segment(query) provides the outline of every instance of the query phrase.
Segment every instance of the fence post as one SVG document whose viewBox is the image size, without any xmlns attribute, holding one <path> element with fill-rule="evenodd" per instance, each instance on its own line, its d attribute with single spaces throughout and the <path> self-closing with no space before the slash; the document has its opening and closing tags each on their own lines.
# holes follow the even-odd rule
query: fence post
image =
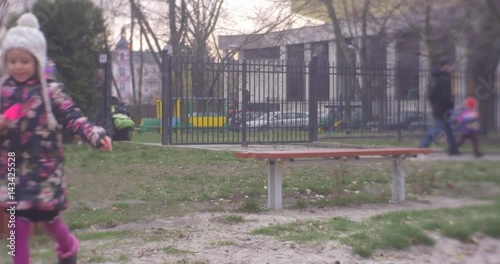
<svg viewBox="0 0 500 264">
<path fill-rule="evenodd" d="M 401 142 L 402 140 L 402 135 L 401 113 L 401 98 L 397 93 L 397 119 L 395 123 L 397 126 L 397 138 L 398 142 Z"/>
<path fill-rule="evenodd" d="M 104 78 L 103 87 L 102 110 L 100 124 L 98 124 L 105 129 L 112 135 L 114 134 L 114 130 L 112 118 L 111 107 L 111 84 L 112 76 L 111 64 L 109 61 L 108 53 L 104 54 L 101 54 L 99 58 L 100 62 L 103 66 L 103 72 Z"/>
<path fill-rule="evenodd" d="M 246 60 L 243 60 L 242 67 L 242 119 L 241 129 L 242 137 L 242 146 L 246 147 L 248 146 L 247 137 L 246 114 L 248 106 L 249 96 L 247 96 L 247 83 L 246 78 L 247 78 L 246 74 L 247 70 L 247 64 Z"/>
<path fill-rule="evenodd" d="M 161 99 L 162 103 L 161 112 L 161 141 L 162 145 L 170 145 L 170 129 L 171 125 L 170 120 L 170 109 L 171 107 L 170 103 L 171 101 L 169 97 L 171 71 L 170 72 L 171 57 L 169 54 L 169 49 L 166 45 L 161 54 L 162 58 L 162 80 Z"/>
<path fill-rule="evenodd" d="M 318 91 L 318 83 L 319 85 L 318 78 L 318 57 L 314 54 L 309 65 L 309 141 L 311 142 L 318 141 L 318 97 L 317 99 Z"/>
</svg>

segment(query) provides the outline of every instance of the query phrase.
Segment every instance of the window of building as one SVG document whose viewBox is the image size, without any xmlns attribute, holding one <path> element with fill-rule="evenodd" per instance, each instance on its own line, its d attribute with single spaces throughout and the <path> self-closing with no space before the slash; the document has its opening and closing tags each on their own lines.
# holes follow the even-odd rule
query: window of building
<svg viewBox="0 0 500 264">
<path fill-rule="evenodd" d="M 287 63 L 286 68 L 287 88 L 287 101 L 301 101 L 306 99 L 305 94 L 305 83 L 306 65 L 304 61 L 304 44 L 288 45 L 287 48 Z"/>
<path fill-rule="evenodd" d="M 347 49 L 347 56 L 352 64 L 348 63 L 339 45 L 337 45 L 337 49 L 336 53 L 337 59 L 337 63 L 335 67 L 337 75 L 337 80 L 336 84 L 337 90 L 337 98 L 340 100 L 359 100 L 359 91 L 357 90 L 356 69 L 356 50 L 353 44 L 354 39 L 346 39 L 346 44 L 352 47 Z"/>
<path fill-rule="evenodd" d="M 387 85 L 387 47 L 382 37 L 368 36 L 366 39 L 366 59 L 364 67 L 365 67 L 365 71 L 361 71 L 366 82 L 364 85 L 367 85 L 367 93 L 364 93 L 364 96 L 368 96 L 374 100 L 380 100 L 387 95 L 386 91 Z"/>
<path fill-rule="evenodd" d="M 278 47 L 272 47 L 270 48 L 252 49 L 248 49 L 244 50 L 244 55 L 245 59 L 251 60 L 264 59 L 280 59 L 280 48 Z"/>
<path fill-rule="evenodd" d="M 139 76 L 141 75 L 141 68 L 140 67 L 136 69 L 136 75 Z"/>
<path fill-rule="evenodd" d="M 405 100 L 419 99 L 419 44 L 420 40 L 417 34 L 412 32 L 413 33 L 404 33 L 397 36 L 395 48 L 396 54 L 396 63 L 395 78 L 396 94 L 395 92 L 396 99 Z"/>
<path fill-rule="evenodd" d="M 126 90 L 126 82 L 120 82 L 119 85 L 119 90 L 123 92 L 127 91 Z"/>
<path fill-rule="evenodd" d="M 126 69 L 124 68 L 119 68 L 119 76 L 126 76 Z"/>
<path fill-rule="evenodd" d="M 317 56 L 318 60 L 318 80 L 317 78 L 318 84 L 318 93 L 317 95 L 320 100 L 328 100 L 330 97 L 330 83 L 329 78 L 330 80 L 329 71 L 329 51 L 328 42 L 320 42 L 316 43 L 312 43 L 311 47 L 313 56 Z"/>
<path fill-rule="evenodd" d="M 123 62 L 124 58 L 124 54 L 122 53 L 120 53 L 120 60 L 122 60 Z"/>
</svg>

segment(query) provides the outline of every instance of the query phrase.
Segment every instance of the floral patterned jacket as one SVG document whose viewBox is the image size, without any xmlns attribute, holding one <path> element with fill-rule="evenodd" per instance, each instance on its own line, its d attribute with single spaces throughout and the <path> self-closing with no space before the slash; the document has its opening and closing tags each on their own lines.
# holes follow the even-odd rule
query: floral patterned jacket
<svg viewBox="0 0 500 264">
<path fill-rule="evenodd" d="M 17 202 L 16 209 L 21 210 L 33 209 L 44 210 L 63 210 L 67 208 L 67 202 L 66 189 L 67 185 L 63 167 L 64 153 L 62 139 L 61 124 L 74 134 L 78 135 L 94 147 L 100 147 L 100 140 L 107 134 L 104 129 L 91 123 L 75 105 L 70 97 L 62 91 L 62 84 L 54 82 L 48 82 L 49 97 L 52 105 L 52 110 L 59 124 L 58 130 L 50 131 L 47 126 L 45 109 L 39 80 L 35 77 L 21 84 L 17 83 L 11 78 L 7 79 L 3 84 L 0 91 L 0 112 L 3 113 L 13 105 L 19 103 L 25 116 L 15 121 L 6 121 L 6 127 L 0 128 L 0 208 L 12 206 L 12 202 Z"/>
</svg>

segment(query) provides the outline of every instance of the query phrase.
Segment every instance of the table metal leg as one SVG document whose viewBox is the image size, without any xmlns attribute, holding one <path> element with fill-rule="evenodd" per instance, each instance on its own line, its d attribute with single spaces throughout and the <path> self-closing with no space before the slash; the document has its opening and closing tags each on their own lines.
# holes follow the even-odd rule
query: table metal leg
<svg viewBox="0 0 500 264">
<path fill-rule="evenodd" d="M 403 166 L 403 160 L 395 159 L 397 160 L 393 160 L 392 167 L 392 201 L 395 202 L 404 201 L 405 199 L 405 174 Z"/>
<path fill-rule="evenodd" d="M 268 160 L 269 167 L 268 176 L 268 207 L 272 209 L 282 209 L 282 174 L 280 166 L 276 160 Z"/>
</svg>

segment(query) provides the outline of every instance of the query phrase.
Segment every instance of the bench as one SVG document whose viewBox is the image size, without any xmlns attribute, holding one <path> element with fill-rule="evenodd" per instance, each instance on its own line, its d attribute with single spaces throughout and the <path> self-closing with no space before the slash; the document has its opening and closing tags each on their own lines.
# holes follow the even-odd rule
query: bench
<svg viewBox="0 0 500 264">
<path fill-rule="evenodd" d="M 281 165 L 288 164 L 321 163 L 343 162 L 354 161 L 392 160 L 392 188 L 391 201 L 396 202 L 405 200 L 405 174 L 403 165 L 404 161 L 407 157 L 415 157 L 422 154 L 428 154 L 432 153 L 432 149 L 412 148 L 379 148 L 377 149 L 329 149 L 285 151 L 249 152 L 239 152 L 235 153 L 235 158 L 250 158 L 267 161 L 268 167 L 268 207 L 272 209 L 282 209 L 282 178 Z"/>
<path fill-rule="evenodd" d="M 161 131 L 161 120 L 156 118 L 143 118 L 141 122 L 141 124 L 139 128 L 139 133 L 149 132 L 151 131 L 160 133 Z"/>
</svg>

